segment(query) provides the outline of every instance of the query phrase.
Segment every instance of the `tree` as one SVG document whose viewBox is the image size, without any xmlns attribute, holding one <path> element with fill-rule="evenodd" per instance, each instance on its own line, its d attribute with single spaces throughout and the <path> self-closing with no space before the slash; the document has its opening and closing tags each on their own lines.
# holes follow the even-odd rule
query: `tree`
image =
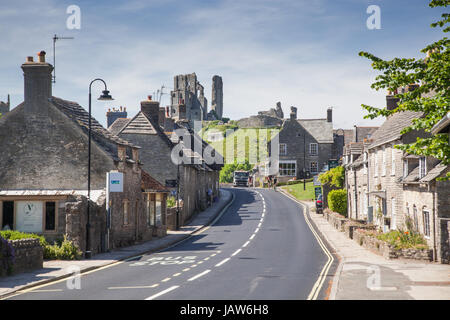
<svg viewBox="0 0 450 320">
<path fill-rule="evenodd" d="M 339 166 L 329 170 L 324 173 L 320 174 L 319 179 L 319 180 L 322 184 L 323 185 L 328 185 L 331 187 L 337 188 L 339 189 L 343 188 L 343 184 L 345 179 L 345 171 L 344 167 L 340 166 Z"/>
<path fill-rule="evenodd" d="M 412 125 L 402 130 L 402 134 L 415 130 L 423 130 L 429 133 L 433 126 L 450 111 L 450 98 L 449 94 L 450 76 L 450 56 L 449 47 L 450 41 L 446 36 L 431 44 L 420 51 L 428 56 L 422 59 L 408 58 L 395 58 L 391 60 L 384 60 L 366 52 L 362 52 L 358 54 L 371 60 L 373 69 L 383 72 L 379 75 L 371 86 L 375 90 L 385 89 L 394 92 L 399 88 L 414 84 L 420 85 L 417 89 L 394 95 L 399 99 L 398 107 L 393 110 L 387 110 L 383 108 L 377 108 L 363 104 L 362 107 L 369 112 L 365 117 L 371 119 L 381 116 L 388 116 L 399 112 L 408 111 L 423 112 L 423 116 L 412 121 Z M 426 138 L 419 138 L 413 143 L 395 146 L 411 154 L 436 157 L 446 165 L 450 165 L 450 147 L 448 143 L 448 134 L 439 134 Z M 431 24 L 431 28 L 442 27 L 444 33 L 450 32 L 450 13 L 444 13 L 439 21 Z M 450 0 L 433 0 L 429 2 L 429 7 L 446 7 L 450 5 Z M 446 179 L 450 179 L 450 173 L 448 173 Z"/>
</svg>

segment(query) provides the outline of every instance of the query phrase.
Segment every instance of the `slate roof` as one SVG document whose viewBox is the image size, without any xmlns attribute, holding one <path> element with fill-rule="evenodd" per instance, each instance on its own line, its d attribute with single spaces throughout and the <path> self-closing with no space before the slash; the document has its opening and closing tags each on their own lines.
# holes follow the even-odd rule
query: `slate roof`
<svg viewBox="0 0 450 320">
<path fill-rule="evenodd" d="M 55 106 L 66 115 L 81 127 L 88 130 L 89 124 L 89 113 L 82 107 L 78 103 L 61 99 L 56 97 L 52 97 L 51 100 L 52 104 Z M 96 119 L 91 116 L 91 133 L 99 135 L 105 139 L 118 144 L 127 146 L 132 147 L 137 147 L 131 143 L 113 134 L 104 128 Z"/>
<path fill-rule="evenodd" d="M 418 166 L 412 170 L 408 176 L 402 179 L 402 182 L 405 183 L 417 182 L 428 183 L 432 181 L 438 177 L 445 171 L 449 168 L 445 165 L 441 163 L 439 163 L 432 169 L 421 179 L 419 179 L 419 166 Z"/>
<path fill-rule="evenodd" d="M 139 111 L 136 115 L 123 126 L 117 133 L 117 135 L 122 134 L 138 134 L 159 135 L 170 147 L 174 147 L 172 142 L 163 131 L 159 125 L 159 124 L 154 121 L 150 116 L 147 116 L 143 111 Z"/>
<path fill-rule="evenodd" d="M 117 118 L 108 128 L 108 129 L 112 134 L 117 135 L 119 132 L 131 119 L 127 118 Z"/>
<path fill-rule="evenodd" d="M 423 113 L 421 112 L 404 111 L 404 112 L 395 113 L 386 119 L 386 120 L 380 127 L 372 136 L 373 141 L 369 148 L 369 149 L 394 141 L 400 139 L 402 135 L 400 133 L 402 129 L 411 125 L 413 119 L 421 117 Z"/>
<path fill-rule="evenodd" d="M 333 126 L 332 122 L 328 122 L 327 119 L 299 119 L 298 122 L 300 124 L 320 143 L 334 143 L 333 130 Z"/>
<path fill-rule="evenodd" d="M 142 171 L 141 180 L 141 188 L 144 190 L 148 192 L 161 192 L 168 193 L 171 191 L 166 187 L 164 186 L 151 176 L 144 170 L 140 170 Z"/>
</svg>

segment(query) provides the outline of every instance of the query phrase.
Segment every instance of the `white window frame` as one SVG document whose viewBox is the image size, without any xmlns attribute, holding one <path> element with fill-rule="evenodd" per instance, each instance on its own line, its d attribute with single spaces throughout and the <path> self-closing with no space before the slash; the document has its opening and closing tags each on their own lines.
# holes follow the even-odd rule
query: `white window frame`
<svg viewBox="0 0 450 320">
<path fill-rule="evenodd" d="M 430 219 L 430 211 L 424 208 L 423 210 L 422 208 L 423 226 L 423 231 L 424 237 L 429 239 L 431 234 Z"/>
<path fill-rule="evenodd" d="M 311 174 L 314 174 L 319 172 L 318 161 L 310 161 L 309 170 Z M 312 171 L 312 164 L 315 163 L 316 165 L 316 171 Z"/>
<path fill-rule="evenodd" d="M 317 156 L 318 154 L 318 144 L 316 143 L 310 143 L 309 147 L 310 155 L 312 155 Z M 313 147 L 315 147 L 315 152 L 313 152 Z"/>
<path fill-rule="evenodd" d="M 287 144 L 285 143 L 280 143 L 279 146 L 279 155 L 287 155 Z M 284 147 L 284 152 L 282 152 L 282 150 Z"/>
<path fill-rule="evenodd" d="M 391 176 L 395 176 L 396 174 L 396 160 L 395 158 L 396 154 L 395 149 L 393 144 L 391 151 Z"/>
<path fill-rule="evenodd" d="M 426 176 L 427 172 L 427 168 L 426 157 L 423 157 L 419 158 L 419 179 L 421 179 Z"/>
<path fill-rule="evenodd" d="M 408 175 L 409 168 L 408 167 L 408 159 L 404 159 L 403 162 L 403 178 L 406 178 Z"/>
<path fill-rule="evenodd" d="M 297 161 L 295 160 L 280 160 L 279 163 L 279 173 L 278 171 L 279 176 L 297 176 Z M 294 175 L 285 175 L 281 174 L 280 167 L 281 164 L 295 164 Z M 291 170 L 290 168 L 289 170 Z"/>
<path fill-rule="evenodd" d="M 383 145 L 382 152 L 382 169 L 381 167 L 382 171 L 381 176 L 385 176 L 386 174 L 386 149 Z"/>
</svg>

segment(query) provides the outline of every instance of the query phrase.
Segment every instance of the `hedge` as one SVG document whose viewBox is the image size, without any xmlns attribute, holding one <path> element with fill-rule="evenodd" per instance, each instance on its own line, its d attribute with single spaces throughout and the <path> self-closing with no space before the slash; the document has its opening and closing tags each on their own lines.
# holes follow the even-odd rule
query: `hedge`
<svg viewBox="0 0 450 320">
<path fill-rule="evenodd" d="M 329 192 L 327 200 L 328 200 L 328 205 L 330 209 L 334 212 L 336 212 L 346 217 L 347 217 L 347 191 L 344 189 L 339 189 L 337 190 L 333 190 Z"/>
</svg>

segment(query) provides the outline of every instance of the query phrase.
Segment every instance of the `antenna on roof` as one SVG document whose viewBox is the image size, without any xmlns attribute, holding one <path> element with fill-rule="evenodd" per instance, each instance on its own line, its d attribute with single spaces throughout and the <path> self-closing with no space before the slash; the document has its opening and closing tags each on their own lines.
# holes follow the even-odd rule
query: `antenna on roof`
<svg viewBox="0 0 450 320">
<path fill-rule="evenodd" d="M 55 49 L 55 45 L 57 40 L 70 39 L 74 39 L 74 37 L 59 37 L 55 34 L 53 38 L 53 73 L 52 82 L 55 83 L 56 81 L 56 64 Z"/>
</svg>

